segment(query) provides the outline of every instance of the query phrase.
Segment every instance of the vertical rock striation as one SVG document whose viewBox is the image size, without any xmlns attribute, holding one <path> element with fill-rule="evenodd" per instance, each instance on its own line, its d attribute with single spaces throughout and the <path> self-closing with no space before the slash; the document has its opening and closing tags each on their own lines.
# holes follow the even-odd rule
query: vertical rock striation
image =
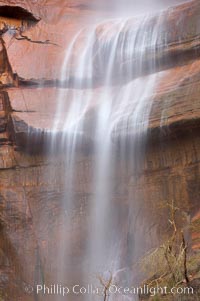
<svg viewBox="0 0 200 301">
<path fill-rule="evenodd" d="M 35 299 L 33 294 L 27 294 L 27 287 L 42 281 L 49 283 L 54 280 L 52 276 L 56 271 L 56 252 L 57 230 L 63 226 L 58 224 L 58 218 L 61 208 L 59 200 L 64 192 L 63 154 L 57 153 L 50 158 L 43 147 L 47 141 L 55 113 L 57 93 L 60 88 L 59 74 L 65 53 L 65 48 L 71 38 L 93 13 L 89 9 L 87 1 L 72 1 L 66 2 L 61 0 L 51 1 L 0 1 L 0 166 L 0 299 L 7 301 L 15 300 L 30 301 Z M 126 195 L 132 196 L 135 191 L 138 212 L 149 221 L 150 231 L 144 239 L 149 247 L 158 244 L 157 236 L 161 242 L 166 232 L 166 225 L 163 221 L 164 211 L 158 209 L 161 204 L 174 200 L 188 218 L 186 223 L 191 223 L 192 228 L 189 232 L 190 248 L 199 253 L 199 232 L 200 158 L 199 150 L 200 144 L 199 136 L 200 118 L 200 62 L 199 58 L 200 42 L 200 1 L 192 1 L 166 12 L 165 29 L 168 33 L 167 44 L 162 44 L 157 61 L 156 72 L 163 72 L 156 93 L 151 96 L 154 100 L 149 125 L 149 139 L 142 172 L 138 177 L 137 182 L 133 184 L 131 170 L 128 176 L 124 170 L 118 169 L 119 184 L 113 197 L 121 210 L 127 211 Z M 90 200 L 93 162 L 92 138 L 89 134 L 84 152 L 79 152 L 76 169 L 77 178 L 76 197 L 72 214 L 75 227 L 82 224 L 81 228 L 74 227 L 73 240 L 70 234 L 70 227 L 67 231 L 72 247 L 72 266 L 75 261 L 78 270 L 85 243 L 86 236 L 84 225 Z M 94 86 L 88 87 L 86 93 L 94 94 L 101 90 L 101 76 L 96 76 Z M 125 240 L 124 253 L 126 258 L 129 246 L 128 240 L 133 239 L 134 225 L 131 225 Z M 96 105 L 94 96 L 94 103 L 88 110 L 88 123 L 85 130 L 91 127 Z M 101 50 L 101 27 L 96 34 L 97 46 L 96 53 Z M 141 76 L 149 72 L 145 61 Z M 115 144 L 119 143 L 117 134 L 113 139 Z M 126 221 L 120 221 L 122 227 L 126 228 Z M 117 85 L 117 73 L 113 83 Z M 94 64 L 98 70 L 94 54 Z M 127 82 L 134 79 L 128 77 Z M 134 19 L 129 25 L 134 25 Z"/>
</svg>

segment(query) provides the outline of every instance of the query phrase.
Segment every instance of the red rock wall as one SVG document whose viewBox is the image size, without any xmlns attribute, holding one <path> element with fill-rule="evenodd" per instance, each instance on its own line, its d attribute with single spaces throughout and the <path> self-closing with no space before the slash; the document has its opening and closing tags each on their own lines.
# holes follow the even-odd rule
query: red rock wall
<svg viewBox="0 0 200 301">
<path fill-rule="evenodd" d="M 33 295 L 28 295 L 24 288 L 28 284 L 33 285 L 43 274 L 47 283 L 53 281 L 53 276 L 56 271 L 56 244 L 58 240 L 57 234 L 62 224 L 58 219 L 61 210 L 59 200 L 64 192 L 63 169 L 63 157 L 58 153 L 51 159 L 41 152 L 41 136 L 37 134 L 37 128 L 41 131 L 50 127 L 54 116 L 56 92 L 59 88 L 56 84 L 65 52 L 65 48 L 71 37 L 92 13 L 86 5 L 82 6 L 80 1 L 36 1 L 16 1 L 0 1 L 0 6 L 23 7 L 16 20 L 4 15 L 0 20 L 1 45 L 0 52 L 0 79 L 1 83 L 0 100 L 0 244 L 0 293 L 5 301 L 35 300 Z M 138 212 L 142 212 L 141 217 L 148 221 L 151 229 L 143 239 L 142 244 L 134 251 L 139 254 L 141 246 L 147 249 L 158 243 L 157 236 L 162 240 L 166 227 L 163 218 L 165 211 L 158 209 L 161 204 L 173 199 L 194 225 L 199 218 L 200 172 L 199 135 L 200 117 L 199 84 L 200 80 L 199 39 L 200 33 L 199 22 L 200 6 L 199 1 L 192 1 L 168 13 L 166 19 L 167 29 L 170 33 L 165 55 L 174 58 L 181 56 L 180 60 L 173 59 L 171 65 L 163 64 L 161 70 L 165 70 L 154 100 L 149 127 L 149 141 L 142 172 L 134 182 L 132 171 L 128 173 L 119 168 L 119 184 L 114 197 L 117 205 L 125 214 L 128 209 L 127 196 L 131 199 L 134 194 L 134 204 Z M 72 278 L 77 276 L 87 235 L 85 226 L 90 198 L 93 160 L 91 150 L 80 154 L 77 164 L 77 184 L 75 190 L 77 197 L 72 214 L 75 229 L 72 236 L 70 225 L 67 234 L 71 247 L 72 266 L 76 261 L 76 269 Z M 38 152 L 32 153 L 26 149 L 28 125 L 33 131 L 31 144 L 36 143 Z M 199 231 L 197 226 L 192 229 L 193 249 L 199 250 Z M 142 227 L 141 222 L 130 226 L 127 236 L 131 240 L 136 227 Z M 123 249 L 125 258 L 130 246 L 126 242 Z M 32 84 L 42 84 L 47 85 L 41 90 Z M 181 27 L 183 29 L 182 43 L 179 42 Z M 126 228 L 126 223 L 122 220 L 119 224 Z M 182 21 L 176 26 L 177 18 Z"/>
</svg>

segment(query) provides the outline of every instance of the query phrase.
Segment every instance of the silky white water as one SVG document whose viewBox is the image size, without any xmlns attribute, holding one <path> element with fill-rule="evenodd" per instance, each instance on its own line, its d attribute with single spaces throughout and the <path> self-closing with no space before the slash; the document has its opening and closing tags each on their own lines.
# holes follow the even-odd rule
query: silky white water
<svg viewBox="0 0 200 301">
<path fill-rule="evenodd" d="M 60 133 L 59 144 L 65 155 L 65 192 L 61 201 L 63 210 L 59 220 L 63 226 L 58 236 L 58 256 L 57 261 L 58 267 L 57 280 L 64 282 L 71 277 L 72 259 L 69 254 L 73 254 L 73 250 L 70 250 L 70 240 L 73 234 L 72 219 L 70 214 L 75 197 L 74 187 L 76 183 L 76 164 L 83 141 L 91 141 L 93 162 L 92 173 L 92 179 L 90 185 L 91 193 L 87 210 L 87 235 L 82 257 L 82 267 L 79 276 L 86 283 L 102 286 L 102 278 L 105 283 L 112 277 L 112 283 L 123 281 L 130 284 L 135 275 L 131 267 L 142 246 L 140 232 L 135 233 L 133 245 L 129 244 L 129 259 L 124 260 L 124 248 L 128 229 L 120 223 L 124 218 L 116 202 L 116 184 L 115 177 L 119 167 L 119 162 L 126 162 L 135 175 L 140 169 L 144 154 L 149 118 L 157 76 L 155 72 L 155 60 L 157 51 L 165 39 L 159 35 L 163 17 L 161 12 L 150 27 L 148 22 L 153 19 L 152 15 L 141 16 L 135 20 L 123 18 L 111 20 L 92 25 L 81 30 L 72 40 L 67 49 L 61 72 L 61 81 L 64 87 L 59 92 L 51 146 L 52 151 L 58 142 L 56 136 Z M 128 225 L 133 222 L 136 217 L 137 206 L 134 202 L 134 195 L 130 200 L 128 196 L 128 210 L 125 217 L 125 224 Z M 137 296 L 118 296 L 114 295 L 108 300 L 137 300 Z M 82 296 L 81 300 L 95 300 L 96 296 Z M 146 57 L 149 52 L 151 56 L 146 63 Z M 147 68 L 149 75 L 145 75 L 144 69 Z M 141 229 L 144 221 L 140 221 Z M 123 279 L 125 274 L 127 279 Z"/>
</svg>

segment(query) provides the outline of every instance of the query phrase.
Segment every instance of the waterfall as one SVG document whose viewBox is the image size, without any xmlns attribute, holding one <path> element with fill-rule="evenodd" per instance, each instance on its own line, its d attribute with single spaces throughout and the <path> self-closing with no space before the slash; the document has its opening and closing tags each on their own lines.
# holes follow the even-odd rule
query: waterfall
<svg viewBox="0 0 200 301">
<path fill-rule="evenodd" d="M 107 281 L 112 275 L 113 283 L 118 278 L 124 277 L 124 270 L 129 283 L 133 280 L 131 266 L 139 255 L 139 251 L 142 247 L 141 236 L 145 224 L 140 220 L 141 230 L 135 234 L 134 242 L 129 242 L 129 249 L 128 260 L 124 259 L 124 245 L 126 245 L 128 227 L 136 220 L 137 206 L 134 202 L 134 196 L 127 195 L 128 212 L 122 212 L 118 207 L 117 194 L 119 182 L 116 178 L 121 164 L 125 162 L 128 166 L 127 172 L 133 175 L 140 171 L 145 150 L 149 117 L 151 110 L 153 96 L 158 77 L 155 72 L 156 53 L 163 43 L 159 34 L 163 18 L 163 13 L 156 16 L 152 15 L 141 16 L 134 20 L 130 19 L 115 19 L 91 25 L 78 32 L 66 49 L 66 53 L 61 72 L 61 86 L 57 100 L 57 107 L 51 143 L 52 152 L 58 146 L 65 155 L 65 192 L 62 198 L 62 213 L 59 220 L 63 227 L 58 236 L 57 255 L 58 269 L 57 280 L 64 282 L 71 278 L 73 273 L 71 266 L 73 261 L 70 240 L 73 234 L 73 205 L 76 195 L 74 188 L 77 182 L 77 163 L 82 147 L 86 145 L 92 158 L 90 192 L 84 228 L 85 238 L 85 243 L 79 268 L 79 281 L 100 286 L 102 281 Z M 108 300 L 129 300 L 128 296 L 115 296 Z M 81 300 L 94 300 L 94 296 L 81 296 Z M 146 58 L 148 53 L 152 54 L 147 63 Z M 80 232 L 83 236 L 82 229 L 80 224 Z M 64 116 L 65 123 L 61 122 Z"/>
</svg>

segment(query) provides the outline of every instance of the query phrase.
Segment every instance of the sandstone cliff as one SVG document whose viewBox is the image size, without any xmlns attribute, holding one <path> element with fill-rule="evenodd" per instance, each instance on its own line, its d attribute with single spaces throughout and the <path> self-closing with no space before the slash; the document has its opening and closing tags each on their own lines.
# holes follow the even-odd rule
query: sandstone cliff
<svg viewBox="0 0 200 301">
<path fill-rule="evenodd" d="M 33 285 L 43 277 L 48 283 L 54 280 L 52 276 L 56 269 L 55 256 L 55 246 L 57 239 L 57 229 L 62 226 L 57 222 L 61 206 L 58 201 L 64 192 L 63 167 L 63 158 L 60 154 L 50 158 L 45 152 L 44 145 L 47 140 L 55 112 L 57 92 L 60 88 L 59 78 L 60 70 L 65 54 L 65 48 L 71 38 L 92 14 L 87 1 L 69 1 L 55 0 L 25 1 L 5 0 L 0 2 L 0 178 L 0 300 L 10 301 L 17 300 L 27 301 L 38 300 L 34 295 L 27 293 L 26 288 L 29 284 Z M 186 214 L 189 229 L 190 250 L 198 259 L 200 244 L 199 214 L 200 178 L 200 138 L 199 134 L 200 120 L 200 22 L 200 2 L 195 0 L 167 11 L 163 27 L 167 33 L 167 41 L 163 44 L 160 40 L 160 51 L 157 59 L 156 72 L 163 72 L 157 91 L 151 96 L 154 100 L 149 125 L 149 141 L 142 171 L 136 182 L 132 182 L 132 175 L 119 174 L 119 179 L 123 178 L 113 197 L 120 208 L 126 212 L 127 206 L 125 195 L 131 196 L 134 190 L 139 204 L 137 209 L 149 222 L 150 230 L 143 239 L 146 250 L 159 242 L 155 238 L 155 232 L 161 241 L 166 233 L 166 223 L 162 221 L 166 210 L 158 209 L 160 203 L 174 200 L 179 208 Z M 87 233 L 84 227 L 90 196 L 91 173 L 94 156 L 89 146 L 79 156 L 77 163 L 77 186 L 74 188 L 77 196 L 73 209 L 74 223 L 80 227 L 73 227 L 73 236 L 70 227 L 67 232 L 71 246 L 72 266 L 74 261 L 78 271 Z M 191 281 L 196 281 L 200 275 L 198 264 L 194 264 L 191 274 Z M 97 76 L 94 87 L 87 88 L 87 93 L 101 88 L 101 76 Z M 101 48 L 101 27 L 97 35 L 97 55 Z M 149 73 L 148 64 L 144 62 L 141 76 Z M 128 238 L 132 239 L 135 225 L 129 225 Z M 126 236 L 124 250 L 125 255 L 129 247 Z M 156 21 L 152 17 L 149 26 Z M 94 55 L 94 64 L 99 68 Z M 93 114 L 93 107 L 88 114 Z M 121 224 L 126 228 L 122 219 Z M 127 81 L 133 80 L 127 77 Z M 150 50 L 148 56 L 152 55 Z"/>
</svg>

